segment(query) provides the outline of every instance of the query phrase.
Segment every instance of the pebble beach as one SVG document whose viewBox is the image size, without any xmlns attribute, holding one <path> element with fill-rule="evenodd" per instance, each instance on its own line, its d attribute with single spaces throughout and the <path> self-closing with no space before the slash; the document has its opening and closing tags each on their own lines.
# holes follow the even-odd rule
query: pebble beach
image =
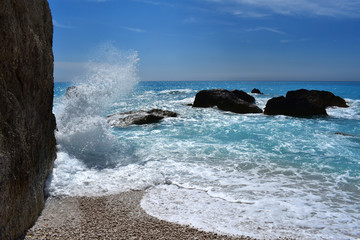
<svg viewBox="0 0 360 240">
<path fill-rule="evenodd" d="M 26 234 L 25 239 L 114 239 L 199 239 L 246 240 L 251 240 L 254 238 L 246 237 L 235 237 L 206 232 L 187 226 L 172 223 L 157 219 L 147 214 L 140 206 L 140 202 L 145 191 L 130 191 L 114 195 L 97 197 L 80 197 L 50 198 L 47 200 L 45 208 L 35 224 Z"/>
</svg>

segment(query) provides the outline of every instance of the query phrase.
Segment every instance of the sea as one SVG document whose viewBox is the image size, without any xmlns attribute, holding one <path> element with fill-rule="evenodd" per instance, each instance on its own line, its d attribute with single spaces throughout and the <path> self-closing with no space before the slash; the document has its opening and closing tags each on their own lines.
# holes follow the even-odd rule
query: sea
<svg viewBox="0 0 360 240">
<path fill-rule="evenodd" d="M 189 225 L 203 230 L 232 235 L 242 235 L 263 239 L 291 238 L 300 239 L 360 239 L 360 82 L 260 81 L 185 81 L 140 81 L 138 74 L 138 58 L 136 53 L 117 53 L 107 56 L 105 62 L 90 61 L 86 72 L 74 80 L 67 82 L 54 82 L 54 110 L 57 120 L 56 138 L 58 151 L 53 172 L 47 180 L 46 192 L 52 197 L 75 196 L 103 196 L 133 190 L 146 190 L 140 205 L 148 214 L 167 221 Z M 301 118 L 282 116 L 269 116 L 262 114 L 238 114 L 213 108 L 193 108 L 189 106 L 194 100 L 196 93 L 201 90 L 216 88 L 232 90 L 237 89 L 250 93 L 253 88 L 259 88 L 264 95 L 253 94 L 259 107 L 263 109 L 269 99 L 286 94 L 288 90 L 310 89 L 330 91 L 346 100 L 350 108 L 327 108 L 328 117 Z M 173 111 L 179 114 L 177 118 L 167 118 L 156 124 L 136 125 L 121 128 L 111 127 L 105 118 L 112 113 L 141 110 L 149 110 L 154 108 Z M 75 95 L 65 97 L 66 89 L 71 86 L 77 86 Z"/>
</svg>

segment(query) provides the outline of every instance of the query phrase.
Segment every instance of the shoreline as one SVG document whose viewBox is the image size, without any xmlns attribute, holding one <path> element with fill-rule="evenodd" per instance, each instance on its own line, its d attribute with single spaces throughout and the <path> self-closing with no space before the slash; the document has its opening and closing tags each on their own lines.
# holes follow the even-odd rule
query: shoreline
<svg viewBox="0 0 360 240">
<path fill-rule="evenodd" d="M 158 219 L 149 215 L 141 208 L 140 203 L 145 191 L 130 191 L 112 195 L 93 197 L 80 197 L 48 198 L 44 209 L 33 227 L 26 232 L 24 239 L 125 239 L 209 239 L 238 240 L 254 240 L 254 238 L 243 236 L 230 236 L 199 230 L 190 226 L 173 223 Z"/>
</svg>

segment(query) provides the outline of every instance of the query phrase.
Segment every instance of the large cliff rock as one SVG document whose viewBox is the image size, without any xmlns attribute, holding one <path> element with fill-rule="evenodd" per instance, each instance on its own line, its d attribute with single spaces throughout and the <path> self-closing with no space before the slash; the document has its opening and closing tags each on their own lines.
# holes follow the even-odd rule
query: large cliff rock
<svg viewBox="0 0 360 240">
<path fill-rule="evenodd" d="M 53 32 L 52 19 L 47 0 L 1 0 L 0 15 L 0 239 L 13 239 L 22 235 L 24 231 L 34 223 L 44 205 L 44 186 L 46 178 L 51 171 L 56 154 L 56 144 L 54 135 L 55 119 L 52 113 L 53 95 L 53 69 L 52 36 Z"/>
</svg>

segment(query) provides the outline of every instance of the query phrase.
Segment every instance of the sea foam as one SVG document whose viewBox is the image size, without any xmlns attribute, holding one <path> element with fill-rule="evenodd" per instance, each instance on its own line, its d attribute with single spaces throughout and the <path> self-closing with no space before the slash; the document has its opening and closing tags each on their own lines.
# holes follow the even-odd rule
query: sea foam
<svg viewBox="0 0 360 240">
<path fill-rule="evenodd" d="M 350 96 L 348 100 L 350 107 L 345 109 L 335 108 L 328 109 L 330 117 L 305 119 L 282 116 L 268 116 L 261 114 L 248 114 L 242 115 L 221 111 L 215 108 L 205 109 L 192 108 L 186 104 L 192 102 L 197 91 L 211 88 L 252 89 L 257 83 L 248 86 L 238 82 L 142 83 L 134 87 L 134 93 L 124 94 L 112 84 L 113 77 L 102 77 L 93 73 L 95 79 L 107 79 L 110 83 L 98 81 L 90 84 L 84 83 L 85 98 L 77 100 L 70 100 L 63 97 L 56 99 L 56 115 L 60 123 L 57 135 L 59 151 L 53 174 L 49 181 L 48 188 L 51 195 L 100 195 L 116 193 L 133 189 L 140 189 L 148 191 L 140 204 L 151 215 L 167 220 L 187 224 L 210 231 L 269 239 L 283 237 L 292 237 L 300 239 L 359 239 L 360 211 L 360 137 L 359 120 L 355 118 L 360 113 L 359 96 Z M 157 124 L 122 128 L 110 128 L 104 118 L 110 112 L 158 108 L 175 111 L 180 115 L 176 118 L 169 118 Z M 291 84 L 287 83 L 274 88 L 273 83 L 269 83 L 270 87 L 261 89 L 265 93 L 273 91 L 267 95 L 256 96 L 256 103 L 263 108 L 269 98 L 285 93 Z M 124 79 L 125 89 L 131 90 L 137 80 L 137 76 L 124 70 L 120 79 Z M 137 58 L 130 54 L 129 69 L 135 69 Z M 107 73 L 101 69 L 101 74 Z M 323 85 L 328 88 L 333 85 Z"/>
<path fill-rule="evenodd" d="M 96 185 L 96 179 L 86 181 L 86 175 L 96 177 L 98 172 L 101 175 L 106 168 L 113 168 L 126 162 L 131 152 L 127 146 L 119 142 L 116 137 L 112 134 L 112 130 L 106 120 L 107 113 L 113 104 L 119 98 L 129 93 L 138 82 L 137 70 L 138 56 L 136 52 L 123 52 L 117 49 L 111 44 L 104 44 L 87 64 L 87 71 L 74 82 L 76 87 L 73 93 L 70 97 L 63 96 L 57 99 L 55 105 L 55 112 L 57 120 L 57 126 L 56 137 L 59 151 L 53 175 L 49 179 L 49 191 L 55 193 L 59 192 L 63 195 L 76 195 L 87 194 L 92 191 L 83 191 L 80 185 L 86 185 L 83 189 L 91 189 L 92 184 L 95 193 L 100 187 Z"/>
</svg>

